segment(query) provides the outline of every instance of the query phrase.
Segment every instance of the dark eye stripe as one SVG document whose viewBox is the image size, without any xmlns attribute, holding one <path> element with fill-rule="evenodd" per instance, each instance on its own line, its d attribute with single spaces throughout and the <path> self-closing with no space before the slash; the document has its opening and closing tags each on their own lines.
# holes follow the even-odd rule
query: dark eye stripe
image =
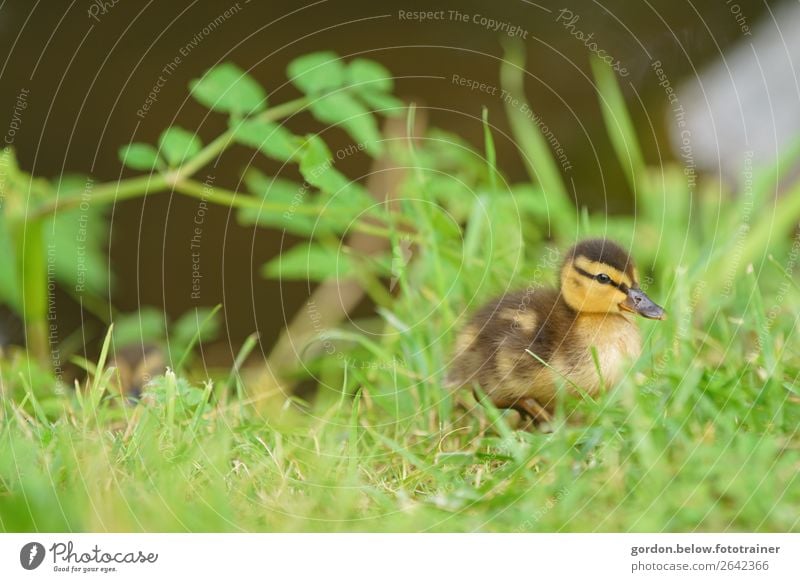
<svg viewBox="0 0 800 582">
<path fill-rule="evenodd" d="M 581 275 L 591 279 L 596 279 L 596 276 L 573 264 L 573 268 Z M 624 292 L 627 290 L 627 286 L 623 283 L 619 283 L 615 281 L 609 277 L 608 285 L 609 284 Z"/>
</svg>

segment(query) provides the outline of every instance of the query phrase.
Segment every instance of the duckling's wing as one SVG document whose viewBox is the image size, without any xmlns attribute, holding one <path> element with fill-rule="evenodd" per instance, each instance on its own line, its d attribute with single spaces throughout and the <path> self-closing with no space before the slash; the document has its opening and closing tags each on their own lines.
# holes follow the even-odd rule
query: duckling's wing
<svg viewBox="0 0 800 582">
<path fill-rule="evenodd" d="M 557 313 L 556 305 L 558 296 L 556 291 L 537 289 L 510 294 L 491 301 L 478 310 L 457 338 L 453 363 L 448 378 L 448 385 L 455 387 L 469 385 L 476 382 L 488 393 L 495 392 L 500 384 L 517 384 L 516 380 L 529 383 L 544 366 L 526 351 L 531 350 L 544 361 L 548 361 L 552 354 L 554 344 L 552 322 Z"/>
</svg>

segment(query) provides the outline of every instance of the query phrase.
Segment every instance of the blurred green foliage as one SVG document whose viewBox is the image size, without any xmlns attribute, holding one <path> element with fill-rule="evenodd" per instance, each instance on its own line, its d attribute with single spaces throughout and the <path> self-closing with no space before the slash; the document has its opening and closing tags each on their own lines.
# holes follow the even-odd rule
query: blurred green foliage
<svg viewBox="0 0 800 582">
<path fill-rule="evenodd" d="M 214 188 L 210 200 L 236 206 L 240 223 L 275 228 L 306 238 L 261 269 L 264 276 L 321 280 L 365 273 L 383 284 L 364 286 L 377 308 L 374 315 L 325 331 L 313 340 L 330 348 L 304 351 L 306 372 L 319 389 L 312 403 L 282 396 L 279 387 L 258 393 L 241 383 L 237 368 L 200 386 L 186 375 L 169 372 L 148 384 L 145 398 L 129 406 L 108 390 L 112 375 L 105 358 L 110 341 L 168 334 L 159 313 L 144 312 L 128 323 L 120 321 L 84 384 L 48 397 L 48 372 L 22 355 L 2 359 L 0 371 L 0 528 L 5 530 L 210 531 L 796 531 L 800 522 L 798 350 L 795 335 L 800 298 L 795 272 L 798 251 L 795 233 L 800 195 L 797 182 L 775 199 L 776 184 L 787 179 L 788 160 L 754 171 L 752 193 L 734 192 L 707 180 L 692 188 L 679 166 L 647 167 L 615 77 L 599 63 L 593 63 L 601 115 L 636 198 L 636 216 L 611 216 L 576 207 L 536 124 L 508 110 L 514 135 L 530 173 L 530 182 L 509 185 L 496 158 L 491 122 L 484 113 L 484 145 L 479 150 L 458 137 L 435 129 L 413 140 L 383 145 L 373 132 L 375 109 L 397 110 L 388 73 L 376 65 L 321 52 L 291 63 L 287 74 L 306 95 L 295 103 L 267 107 L 263 91 L 245 72 L 226 64 L 191 85 L 196 99 L 230 119 L 228 132 L 199 149 L 192 136 L 173 131 L 140 163 L 184 195 L 200 195 L 190 173 L 235 141 L 298 167 L 306 185 L 247 169 L 244 182 L 250 195 Z M 454 334 L 468 311 L 504 290 L 551 283 L 558 265 L 550 251 L 589 235 L 611 236 L 631 248 L 649 293 L 671 314 L 666 323 L 643 322 L 644 351 L 615 390 L 597 397 L 563 401 L 550 434 L 518 429 L 514 415 L 442 388 Z M 279 124 L 281 117 L 309 107 L 324 124 L 334 119 L 373 155 L 384 149 L 410 171 L 391 210 L 335 168 L 335 158 L 319 135 L 294 136 Z M 192 312 L 170 334 L 186 353 L 214 318 Z M 348 245 L 347 233 L 357 229 L 388 239 L 391 249 L 382 255 L 364 257 Z M 522 54 L 511 45 L 502 73 L 504 87 L 524 102 Z M 358 104 L 333 111 L 332 93 Z M 760 210 L 748 216 L 744 205 L 753 202 Z M 241 363 L 254 345 L 251 341 L 236 360 Z M 136 177 L 122 190 L 142 188 Z"/>
</svg>

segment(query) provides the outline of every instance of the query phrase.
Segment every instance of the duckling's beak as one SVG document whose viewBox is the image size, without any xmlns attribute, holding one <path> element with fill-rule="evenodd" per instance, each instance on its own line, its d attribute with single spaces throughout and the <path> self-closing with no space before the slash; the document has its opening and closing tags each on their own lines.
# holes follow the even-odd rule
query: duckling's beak
<svg viewBox="0 0 800 582">
<path fill-rule="evenodd" d="M 649 319 L 662 320 L 666 318 L 666 314 L 663 308 L 654 303 L 642 290 L 637 287 L 628 289 L 627 293 L 627 297 L 625 301 L 619 304 L 620 309 L 635 313 Z"/>
</svg>

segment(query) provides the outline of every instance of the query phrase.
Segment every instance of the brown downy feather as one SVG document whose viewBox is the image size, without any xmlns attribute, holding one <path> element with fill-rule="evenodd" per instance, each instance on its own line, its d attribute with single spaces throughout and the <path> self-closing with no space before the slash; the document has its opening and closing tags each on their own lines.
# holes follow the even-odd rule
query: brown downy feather
<svg viewBox="0 0 800 582">
<path fill-rule="evenodd" d="M 630 311 L 641 306 L 640 314 L 656 319 L 663 317 L 663 310 L 651 302 L 639 288 L 637 272 L 628 254 L 615 243 L 601 239 L 592 239 L 578 244 L 567 253 L 561 271 L 561 289 L 537 289 L 509 294 L 491 301 L 478 310 L 458 335 L 448 382 L 451 387 L 479 387 L 497 407 L 517 409 L 539 421 L 548 421 L 561 385 L 573 394 L 583 392 L 592 394 L 619 381 L 630 361 L 639 356 L 640 336 Z"/>
</svg>

